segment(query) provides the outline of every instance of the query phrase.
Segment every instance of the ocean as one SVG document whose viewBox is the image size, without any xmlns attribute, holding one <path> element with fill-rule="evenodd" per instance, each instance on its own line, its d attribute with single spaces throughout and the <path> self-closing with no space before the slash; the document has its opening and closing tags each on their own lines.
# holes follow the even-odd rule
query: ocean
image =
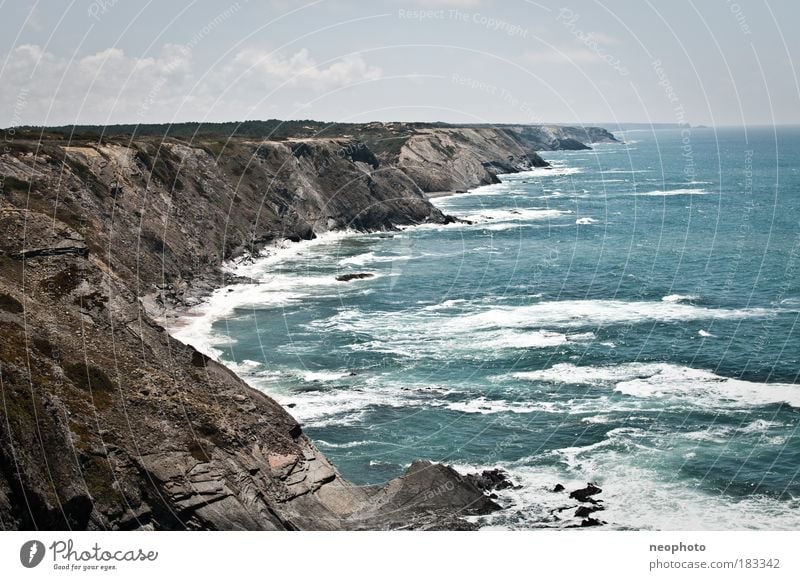
<svg viewBox="0 0 800 580">
<path fill-rule="evenodd" d="M 501 177 L 502 183 L 432 201 L 445 212 L 473 223 L 409 227 L 402 231 L 369 234 L 342 232 L 272 250 L 261 259 L 231 268 L 260 282 L 219 289 L 174 334 L 226 363 L 252 385 L 283 403 L 347 479 L 358 484 L 376 484 L 401 474 L 412 460 L 420 458 L 451 464 L 464 473 L 497 466 L 507 470 L 518 488 L 498 492 L 505 510 L 475 519 L 485 528 L 522 529 L 565 525 L 551 516 L 565 497 L 550 491 L 557 482 L 571 488 L 597 482 L 607 509 L 599 514 L 612 529 L 797 529 L 800 524 L 800 387 L 797 383 L 800 366 L 800 127 L 634 131 L 615 133 L 624 143 L 597 144 L 592 150 L 543 153 L 553 166 Z M 372 276 L 343 282 L 336 276 L 364 273 Z"/>
</svg>

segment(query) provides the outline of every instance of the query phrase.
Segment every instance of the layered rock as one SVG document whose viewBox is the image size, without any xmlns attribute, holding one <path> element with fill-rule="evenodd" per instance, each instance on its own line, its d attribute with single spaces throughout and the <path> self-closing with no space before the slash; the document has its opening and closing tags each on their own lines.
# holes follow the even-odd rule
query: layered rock
<svg viewBox="0 0 800 580">
<path fill-rule="evenodd" d="M 561 149 L 574 150 L 589 149 L 588 144 L 597 143 L 612 143 L 617 141 L 613 134 L 604 128 L 580 126 L 582 127 L 551 125 L 517 125 L 508 127 L 528 146 L 536 150 L 557 150 Z"/>
<path fill-rule="evenodd" d="M 420 130 L 408 139 L 401 148 L 398 158 L 398 165 L 425 192 L 465 190 L 476 186 L 500 182 L 497 174 L 518 172 L 534 167 L 547 166 L 546 162 L 510 130 L 489 128 L 438 128 Z"/>
</svg>

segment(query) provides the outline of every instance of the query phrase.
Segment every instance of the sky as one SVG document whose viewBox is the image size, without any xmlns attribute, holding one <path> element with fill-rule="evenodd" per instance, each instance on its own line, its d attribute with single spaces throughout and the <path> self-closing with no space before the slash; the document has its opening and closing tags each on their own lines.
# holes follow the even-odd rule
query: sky
<svg viewBox="0 0 800 580">
<path fill-rule="evenodd" d="M 800 123 L 800 87 L 795 59 L 800 59 L 800 3 L 795 0 L 414 0 L 358 2 L 354 0 L 235 0 L 164 2 L 121 0 L 0 0 L 0 126 L 221 121 L 279 118 L 348 122 L 383 121 L 441 121 L 457 123 L 689 123 L 715 126 Z"/>
</svg>

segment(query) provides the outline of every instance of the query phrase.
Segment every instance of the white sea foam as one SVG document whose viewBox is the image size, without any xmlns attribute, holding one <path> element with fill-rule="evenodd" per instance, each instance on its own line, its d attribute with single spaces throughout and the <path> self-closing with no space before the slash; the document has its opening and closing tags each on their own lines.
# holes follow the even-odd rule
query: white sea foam
<svg viewBox="0 0 800 580">
<path fill-rule="evenodd" d="M 542 454 L 489 465 L 459 464 L 455 466 L 461 473 L 472 473 L 494 468 L 504 469 L 518 486 L 498 492 L 500 501 L 506 509 L 473 520 L 486 529 L 525 529 L 533 527 L 565 527 L 575 525 L 579 520 L 570 516 L 579 504 L 568 498 L 568 492 L 584 487 L 589 480 L 602 488 L 603 511 L 599 515 L 611 529 L 704 530 L 767 529 L 796 529 L 800 500 L 794 499 L 787 501 L 763 495 L 751 495 L 738 500 L 727 495 L 705 490 L 705 485 L 688 485 L 679 470 L 665 471 L 660 468 L 666 455 L 674 453 L 673 442 L 680 441 L 726 444 L 735 431 L 762 433 L 775 426 L 774 422 L 754 421 L 743 428 L 715 427 L 686 434 L 669 434 L 667 442 L 661 444 L 650 429 L 620 427 L 609 430 L 603 439 L 586 445 L 567 446 L 550 452 L 548 461 Z M 586 417 L 584 423 L 604 423 L 605 414 Z M 698 453 L 690 451 L 681 454 L 685 463 L 695 461 Z M 764 437 L 763 445 L 781 445 L 779 437 Z M 561 483 L 567 490 L 562 493 L 553 493 L 555 483 Z"/>
<path fill-rule="evenodd" d="M 514 176 L 514 181 L 520 181 L 531 178 L 566 176 L 581 173 L 584 169 L 574 166 L 569 166 L 562 164 L 557 161 L 552 161 L 550 167 L 543 167 L 535 168 L 510 175 Z"/>
<path fill-rule="evenodd" d="M 259 280 L 264 275 L 270 275 L 279 270 L 278 266 L 289 264 L 294 268 L 298 262 L 302 263 L 302 257 L 313 253 L 315 260 L 325 259 L 332 260 L 336 257 L 335 249 L 338 243 L 345 239 L 365 236 L 361 232 L 346 231 L 328 232 L 322 233 L 312 240 L 306 240 L 299 242 L 282 241 L 265 248 L 256 259 L 250 259 L 238 260 L 226 263 L 224 269 L 234 274 Z"/>
<path fill-rule="evenodd" d="M 320 439 L 314 439 L 315 443 L 323 447 L 339 449 L 350 449 L 375 444 L 382 445 L 391 444 L 391 443 L 368 440 L 351 441 L 343 443 L 333 443 Z"/>
<path fill-rule="evenodd" d="M 521 328 L 526 327 L 537 328 L 575 328 L 615 324 L 657 322 L 674 322 L 699 319 L 737 319 L 768 315 L 772 310 L 758 308 L 740 309 L 715 309 L 671 302 L 622 301 L 618 300 L 576 300 L 544 302 L 520 307 L 500 307 L 474 314 L 461 316 L 443 323 L 449 331 L 469 331 L 477 329 L 498 328 Z"/>
<path fill-rule="evenodd" d="M 518 348 L 545 348 L 562 345 L 572 342 L 585 342 L 595 340 L 594 332 L 569 334 L 544 330 L 525 332 L 505 331 L 494 333 L 482 333 L 479 343 L 479 347 L 489 349 Z"/>
<path fill-rule="evenodd" d="M 492 414 L 512 411 L 516 409 L 504 400 L 490 400 L 483 397 L 478 397 L 469 400 L 447 403 L 446 408 L 455 411 L 472 414 Z M 517 412 L 530 412 L 526 410 L 522 410 L 517 406 Z"/>
<path fill-rule="evenodd" d="M 467 300 L 459 299 L 421 308 L 416 307 L 401 311 L 365 311 L 355 308 L 344 309 L 335 315 L 309 323 L 304 328 L 310 332 L 326 332 L 333 329 L 360 337 L 358 341 L 346 346 L 349 350 L 379 352 L 417 359 L 425 357 L 446 360 L 454 353 L 472 357 L 483 358 L 503 349 L 548 348 L 595 340 L 594 328 L 624 324 L 685 321 L 690 320 L 740 319 L 765 315 L 774 311 L 761 309 L 716 309 L 674 302 L 652 302 L 593 300 L 537 302 L 522 306 L 504 306 L 500 300 Z M 605 346 L 614 347 L 607 340 Z"/>
<path fill-rule="evenodd" d="M 233 261 L 223 264 L 223 270 L 236 275 L 257 280 L 257 283 L 236 284 L 217 289 L 200 304 L 183 314 L 179 319 L 162 321 L 174 337 L 213 358 L 219 359 L 221 352 L 219 346 L 233 344 L 234 340 L 225 333 L 216 333 L 212 326 L 216 321 L 231 317 L 237 309 L 286 307 L 299 303 L 313 293 L 325 288 L 334 288 L 337 294 L 358 291 L 358 285 L 341 283 L 336 280 L 335 275 L 307 275 L 297 274 L 297 266 L 305 255 L 313 255 L 311 261 L 315 266 L 322 262 L 335 263 L 335 248 L 343 239 L 364 236 L 360 233 L 348 231 L 321 233 L 315 239 L 299 242 L 283 241 L 264 249 L 258 258 Z M 289 265 L 285 272 L 281 266 L 285 264 Z M 380 273 L 375 273 L 372 279 L 379 277 Z"/>
<path fill-rule="evenodd" d="M 466 214 L 464 218 L 475 223 L 482 224 L 501 221 L 512 222 L 538 221 L 555 219 L 573 213 L 570 211 L 540 208 L 511 208 L 509 209 L 495 209 L 475 210 L 471 213 Z"/>
<path fill-rule="evenodd" d="M 581 384 L 609 387 L 620 393 L 641 399 L 658 399 L 675 400 L 699 406 L 715 408 L 724 407 L 745 407 L 781 403 L 800 408 L 800 385 L 779 383 L 759 383 L 720 376 L 708 371 L 666 363 L 629 363 L 613 366 L 578 366 L 568 363 L 559 363 L 547 369 L 537 371 L 514 373 L 515 378 L 561 384 Z"/>
<path fill-rule="evenodd" d="M 611 422 L 611 416 L 608 414 L 601 415 L 594 415 L 585 417 L 581 419 L 581 423 L 592 424 L 607 424 Z"/>
<path fill-rule="evenodd" d="M 700 337 L 707 338 L 714 338 L 717 336 L 705 330 L 701 329 L 699 331 L 698 329 L 698 334 Z"/>
<path fill-rule="evenodd" d="M 587 225 L 596 224 L 597 222 L 598 221 L 593 218 L 589 217 L 584 217 L 576 220 L 576 225 Z"/>
<path fill-rule="evenodd" d="M 758 419 L 741 428 L 740 431 L 744 433 L 767 433 L 770 429 L 783 427 L 784 425 L 778 422 L 772 421 L 767 421 L 762 419 Z"/>
<path fill-rule="evenodd" d="M 527 333 L 506 332 L 496 333 L 482 338 L 480 342 L 482 347 L 491 349 L 506 348 L 543 348 L 561 345 L 567 343 L 567 338 L 565 334 L 547 331 L 536 331 Z"/>
<path fill-rule="evenodd" d="M 311 382 L 326 382 L 340 380 L 351 375 L 350 371 L 301 371 L 300 376 L 304 381 Z"/>
<path fill-rule="evenodd" d="M 529 224 L 520 223 L 516 222 L 510 223 L 491 223 L 481 225 L 482 229 L 489 231 L 497 231 L 518 230 L 518 229 L 530 227 Z"/>
<path fill-rule="evenodd" d="M 675 294 L 671 294 L 665 296 L 661 298 L 662 301 L 675 303 L 682 302 L 687 302 L 696 301 L 700 300 L 700 297 L 696 295 L 687 295 Z"/>
<path fill-rule="evenodd" d="M 706 443 L 721 444 L 725 444 L 730 441 L 734 431 L 734 429 L 730 427 L 711 426 L 701 430 L 689 432 L 682 435 L 682 438 L 692 441 L 698 441 Z"/>
<path fill-rule="evenodd" d="M 491 415 L 505 413 L 521 414 L 538 413 L 560 413 L 564 412 L 562 405 L 554 401 L 508 401 L 504 399 L 491 399 L 484 396 L 480 396 L 458 401 L 445 402 L 442 406 L 447 409 L 458 412 L 473 414 Z"/>
<path fill-rule="evenodd" d="M 738 501 L 723 495 L 708 493 L 677 478 L 664 477 L 662 473 L 646 466 L 657 460 L 661 451 L 636 444 L 637 434 L 614 431 L 609 433 L 611 441 L 607 444 L 565 449 L 555 452 L 564 458 L 564 466 L 541 465 L 526 458 L 518 462 L 493 465 L 456 465 L 463 474 L 495 467 L 506 469 L 512 480 L 521 486 L 498 492 L 507 509 L 475 519 L 484 529 L 526 529 L 532 527 L 564 527 L 577 524 L 578 520 L 570 516 L 578 504 L 568 499 L 567 493 L 552 493 L 553 486 L 559 482 L 569 491 L 585 487 L 587 481 L 596 482 L 603 490 L 599 496 L 605 508 L 598 516 L 609 524 L 606 529 L 705 530 L 738 530 L 755 529 L 794 530 L 797 526 L 796 510 L 800 507 L 799 500 L 783 501 L 760 495 L 752 495 Z M 684 461 L 692 461 L 695 454 L 687 453 Z M 572 506 L 569 510 L 557 512 L 565 506 Z"/>
<path fill-rule="evenodd" d="M 381 260 L 381 258 L 377 257 L 374 252 L 367 252 L 365 253 L 356 255 L 341 259 L 339 262 L 339 266 L 352 265 L 356 265 L 361 266 L 365 264 Z"/>
<path fill-rule="evenodd" d="M 712 192 L 697 188 L 678 188 L 680 189 L 666 190 L 656 190 L 645 192 L 636 192 L 635 195 L 640 196 L 647 196 L 660 197 L 669 196 L 692 195 L 708 195 Z"/>
<path fill-rule="evenodd" d="M 217 289 L 202 303 L 191 310 L 175 322 L 164 321 L 172 335 L 179 340 L 196 348 L 205 354 L 217 359 L 221 353 L 219 346 L 235 342 L 225 333 L 214 332 L 213 326 L 216 321 L 232 317 L 236 310 L 275 308 L 285 308 L 299 303 L 312 294 L 320 295 L 320 290 L 333 291 L 337 295 L 357 291 L 360 287 L 356 284 L 345 284 L 336 280 L 335 275 L 326 275 L 308 276 L 278 273 L 271 275 L 262 274 L 261 279 L 258 283 L 238 284 Z M 370 281 L 380 277 L 380 273 L 374 273 Z"/>
<path fill-rule="evenodd" d="M 339 261 L 339 266 L 362 266 L 373 263 L 380 263 L 406 261 L 419 256 L 405 255 L 385 255 L 381 256 L 377 255 L 373 252 L 367 252 L 344 258 Z"/>
<path fill-rule="evenodd" d="M 269 394 L 283 405 L 292 405 L 289 409 L 290 413 L 306 426 L 320 427 L 328 425 L 355 424 L 359 422 L 367 410 L 372 407 L 386 407 L 405 408 L 410 406 L 427 404 L 428 398 L 422 397 L 415 391 L 389 387 L 374 387 L 361 389 L 347 388 L 328 388 L 321 390 L 298 392 L 282 392 L 270 389 Z"/>
</svg>

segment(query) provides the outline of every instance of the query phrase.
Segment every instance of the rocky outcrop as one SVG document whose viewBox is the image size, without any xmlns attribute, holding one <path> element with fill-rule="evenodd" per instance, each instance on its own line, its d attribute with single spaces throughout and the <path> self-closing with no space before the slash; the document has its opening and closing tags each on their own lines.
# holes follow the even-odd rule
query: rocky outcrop
<svg viewBox="0 0 800 580">
<path fill-rule="evenodd" d="M 547 166 L 545 162 L 511 130 L 488 128 L 438 128 L 421 130 L 409 138 L 401 148 L 398 158 L 398 165 L 424 192 L 464 190 L 481 185 L 499 182 L 498 174 L 519 172 L 534 167 Z"/>
<path fill-rule="evenodd" d="M 536 150 L 557 150 L 561 149 L 572 150 L 590 149 L 587 144 L 600 143 L 611 143 L 618 142 L 612 133 L 603 128 L 595 127 L 579 127 L 551 125 L 519 125 L 510 127 L 526 145 Z"/>
<path fill-rule="evenodd" d="M 460 517 L 497 509 L 481 486 L 445 467 L 415 463 L 406 475 L 382 488 L 358 488 L 347 482 L 305 436 L 297 422 L 271 398 L 247 386 L 229 370 L 169 336 L 155 320 L 153 310 L 191 302 L 205 291 L 228 281 L 219 267 L 225 260 L 259 250 L 277 239 L 301 240 L 334 229 L 380 230 L 427 222 L 446 223 L 450 220 L 423 197 L 426 186 L 470 187 L 495 179 L 497 172 L 522 169 L 537 162 L 531 151 L 508 130 L 466 129 L 462 135 L 450 128 L 401 134 L 404 145 L 379 148 L 351 136 L 179 140 L 122 137 L 67 139 L 57 134 L 40 136 L 16 132 L 0 157 L 0 353 L 0 529 L 314 529 L 471 527 Z M 371 139 L 384 134 L 363 128 Z"/>
<path fill-rule="evenodd" d="M 457 520 L 464 516 L 486 515 L 502 508 L 491 500 L 476 483 L 473 476 L 463 476 L 450 467 L 425 461 L 416 461 L 409 467 L 404 475 L 391 481 L 384 486 L 363 489 L 367 496 L 365 507 L 350 516 L 349 521 L 355 528 L 363 529 L 474 529 L 474 524 Z"/>
</svg>

